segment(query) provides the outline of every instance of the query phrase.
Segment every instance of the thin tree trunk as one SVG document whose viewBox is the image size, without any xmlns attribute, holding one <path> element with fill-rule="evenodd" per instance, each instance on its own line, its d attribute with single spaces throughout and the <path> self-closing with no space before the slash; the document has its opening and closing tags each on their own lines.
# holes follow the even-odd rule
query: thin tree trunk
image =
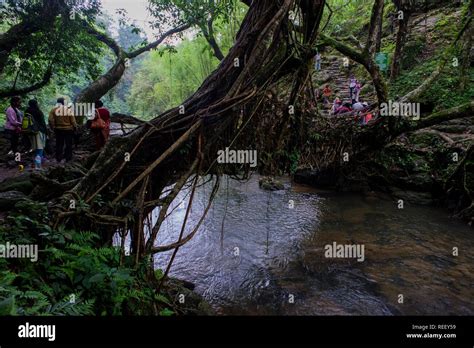
<svg viewBox="0 0 474 348">
<path fill-rule="evenodd" d="M 468 88 L 470 77 L 469 71 L 471 64 L 471 53 L 473 41 L 473 37 L 474 33 L 473 27 L 471 24 L 466 30 L 464 34 L 462 53 L 461 59 L 460 80 L 460 90 L 464 91 Z M 474 10 L 474 1 L 471 1 L 469 6 L 467 15 L 472 17 Z"/>
<path fill-rule="evenodd" d="M 212 21 L 211 20 L 207 22 L 207 28 L 206 25 L 201 25 L 201 29 L 206 40 L 210 46 L 213 51 L 214 56 L 220 61 L 224 60 L 224 56 L 215 38 Z"/>
<path fill-rule="evenodd" d="M 381 34 L 381 26 L 383 18 L 384 0 L 375 0 L 372 10 L 371 18 L 369 26 L 369 31 L 365 48 L 370 55 L 373 56 L 376 50 L 377 45 L 380 46 Z"/>
<path fill-rule="evenodd" d="M 381 14 L 378 18 L 377 35 L 376 33 L 375 44 L 375 53 L 380 52 L 381 46 L 382 37 L 383 25 L 383 10 L 384 6 L 382 6 L 382 9 Z"/>
<path fill-rule="evenodd" d="M 392 60 L 390 75 L 391 80 L 395 79 L 399 76 L 401 68 L 401 60 L 402 62 L 404 48 L 408 34 L 409 22 L 411 15 L 410 11 L 406 10 L 403 13 L 404 18 L 399 20 L 395 51 Z"/>
</svg>

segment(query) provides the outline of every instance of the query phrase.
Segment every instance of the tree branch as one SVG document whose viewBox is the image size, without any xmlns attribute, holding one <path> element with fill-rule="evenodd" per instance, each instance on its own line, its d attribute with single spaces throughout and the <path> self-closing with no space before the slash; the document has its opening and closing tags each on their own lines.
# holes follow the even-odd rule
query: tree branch
<svg viewBox="0 0 474 348">
<path fill-rule="evenodd" d="M 190 28 L 193 25 L 188 23 L 188 24 L 183 25 L 170 30 L 166 32 L 160 37 L 155 41 L 143 47 L 131 52 L 127 53 L 126 52 L 126 57 L 130 59 L 132 59 L 145 52 L 155 48 L 161 44 L 166 38 L 172 35 L 186 30 Z"/>
<path fill-rule="evenodd" d="M 420 120 L 416 123 L 409 127 L 408 131 L 411 131 L 429 127 L 440 123 L 454 119 L 468 117 L 474 115 L 474 101 L 472 101 L 452 108 L 439 111 L 427 117 Z"/>
<path fill-rule="evenodd" d="M 332 47 L 344 55 L 350 58 L 360 64 L 366 66 L 366 56 L 362 53 L 345 44 L 342 42 L 332 38 L 326 35 L 321 33 L 320 37 L 324 44 L 328 45 Z"/>
<path fill-rule="evenodd" d="M 52 72 L 52 66 L 50 65 L 47 70 L 43 76 L 42 80 L 34 84 L 27 87 L 17 89 L 13 88 L 9 90 L 4 91 L 0 91 L 0 98 L 6 98 L 14 96 L 21 96 L 42 88 L 50 82 L 53 73 Z"/>
<path fill-rule="evenodd" d="M 209 20 L 206 25 L 204 25 L 200 26 L 202 32 L 206 40 L 212 49 L 213 51 L 214 56 L 220 61 L 224 60 L 224 56 L 219 46 L 216 41 L 214 36 L 212 20 Z"/>
<path fill-rule="evenodd" d="M 8 59 L 10 52 L 21 42 L 27 39 L 30 35 L 43 29 L 44 28 L 49 28 L 53 24 L 55 19 L 58 14 L 67 12 L 67 7 L 63 0 L 49 0 L 42 2 L 42 6 L 38 13 L 25 17 L 28 18 L 19 23 L 14 25 L 4 33 L 0 35 L 0 73 L 2 72 Z"/>
<path fill-rule="evenodd" d="M 378 103 L 380 104 L 386 102 L 388 99 L 388 93 L 386 84 L 385 80 L 382 75 L 379 68 L 375 63 L 372 58 L 367 52 L 367 50 L 360 52 L 349 46 L 324 34 L 320 33 L 320 37 L 323 43 L 332 47 L 344 55 L 350 58 L 360 64 L 364 66 L 367 71 L 371 76 L 373 82 L 377 93 Z"/>
<path fill-rule="evenodd" d="M 126 59 L 132 59 L 145 52 L 157 47 L 159 45 L 168 37 L 174 34 L 185 30 L 192 26 L 190 23 L 170 30 L 165 33 L 156 41 L 129 53 L 125 52 L 118 44 L 115 40 L 91 26 L 87 25 L 86 31 L 113 50 L 117 58 L 115 64 L 103 75 L 93 82 L 79 93 L 75 99 L 78 102 L 92 102 L 102 97 L 114 87 L 118 84 L 124 73 L 126 68 L 125 63 Z"/>
<path fill-rule="evenodd" d="M 121 56 L 123 51 L 122 49 L 114 39 L 110 37 L 106 34 L 98 30 L 84 21 L 83 24 L 86 29 L 86 32 L 91 35 L 95 37 L 98 41 L 100 41 L 105 44 L 111 49 L 112 49 L 117 57 Z"/>
</svg>

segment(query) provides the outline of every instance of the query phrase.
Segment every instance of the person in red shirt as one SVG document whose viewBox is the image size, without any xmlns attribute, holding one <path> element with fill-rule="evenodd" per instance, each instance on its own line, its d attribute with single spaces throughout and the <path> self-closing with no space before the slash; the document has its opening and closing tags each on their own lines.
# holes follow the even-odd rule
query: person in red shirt
<svg viewBox="0 0 474 348">
<path fill-rule="evenodd" d="M 103 128 L 91 128 L 91 131 L 95 138 L 97 151 L 104 147 L 109 137 L 110 133 L 110 113 L 108 109 L 103 106 L 103 102 L 100 100 L 95 101 L 95 117 L 92 122 L 96 121 L 99 117 L 103 120 L 105 124 Z"/>
<path fill-rule="evenodd" d="M 323 90 L 323 104 L 325 105 L 329 103 L 329 100 L 332 94 L 332 91 L 329 85 L 327 84 Z"/>
</svg>

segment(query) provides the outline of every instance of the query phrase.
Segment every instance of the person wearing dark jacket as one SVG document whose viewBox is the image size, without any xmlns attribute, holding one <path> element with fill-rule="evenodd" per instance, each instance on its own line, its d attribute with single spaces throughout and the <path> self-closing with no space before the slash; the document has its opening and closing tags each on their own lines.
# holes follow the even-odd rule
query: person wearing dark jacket
<svg viewBox="0 0 474 348">
<path fill-rule="evenodd" d="M 56 138 L 56 160 L 59 164 L 64 157 L 67 163 L 72 160 L 73 150 L 73 143 L 74 133 L 77 128 L 77 124 L 72 109 L 64 105 L 65 103 L 64 98 L 57 98 L 57 105 L 50 111 L 48 120 L 51 128 L 54 130 Z"/>
<path fill-rule="evenodd" d="M 39 106 L 36 100 L 33 99 L 28 102 L 28 107 L 25 111 L 25 116 L 30 116 L 33 122 L 32 131 L 29 135 L 31 144 L 34 151 L 35 162 L 38 156 L 41 161 L 43 157 L 46 140 L 47 128 L 44 115 Z"/>
</svg>

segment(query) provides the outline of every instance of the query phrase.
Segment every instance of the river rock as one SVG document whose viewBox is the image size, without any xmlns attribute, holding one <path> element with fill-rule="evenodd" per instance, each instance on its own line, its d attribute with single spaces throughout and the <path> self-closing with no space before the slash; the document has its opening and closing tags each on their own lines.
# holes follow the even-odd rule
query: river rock
<svg viewBox="0 0 474 348">
<path fill-rule="evenodd" d="M 179 301 L 176 303 L 179 307 L 180 311 L 185 315 L 200 315 L 198 316 L 214 315 L 215 314 L 212 308 L 208 302 L 200 295 L 194 291 L 194 284 L 190 282 L 181 280 L 174 278 L 168 278 L 167 285 L 165 290 L 171 298 L 177 298 L 181 295 L 184 295 L 185 300 L 184 303 L 179 303 Z"/>
<path fill-rule="evenodd" d="M 420 192 L 408 190 L 403 190 L 396 188 L 392 188 L 392 192 L 394 196 L 401 199 L 413 204 L 422 205 L 432 205 L 433 203 L 433 198 L 431 194 L 431 193 L 424 192 Z"/>
<path fill-rule="evenodd" d="M 15 204 L 21 200 L 26 199 L 26 197 L 24 193 L 17 191 L 8 191 L 6 192 L 1 192 L 0 195 L 0 210 L 7 211 L 11 209 L 15 206 Z"/>
<path fill-rule="evenodd" d="M 259 187 L 264 190 L 273 191 L 283 190 L 284 188 L 284 184 L 274 178 L 270 177 L 264 177 L 259 179 Z"/>
<path fill-rule="evenodd" d="M 313 170 L 305 168 L 307 169 L 301 169 L 296 171 L 293 178 L 296 183 L 308 185 L 316 187 L 320 187 L 333 188 L 336 184 L 336 176 L 333 171 L 328 170 L 324 171 Z"/>
</svg>

